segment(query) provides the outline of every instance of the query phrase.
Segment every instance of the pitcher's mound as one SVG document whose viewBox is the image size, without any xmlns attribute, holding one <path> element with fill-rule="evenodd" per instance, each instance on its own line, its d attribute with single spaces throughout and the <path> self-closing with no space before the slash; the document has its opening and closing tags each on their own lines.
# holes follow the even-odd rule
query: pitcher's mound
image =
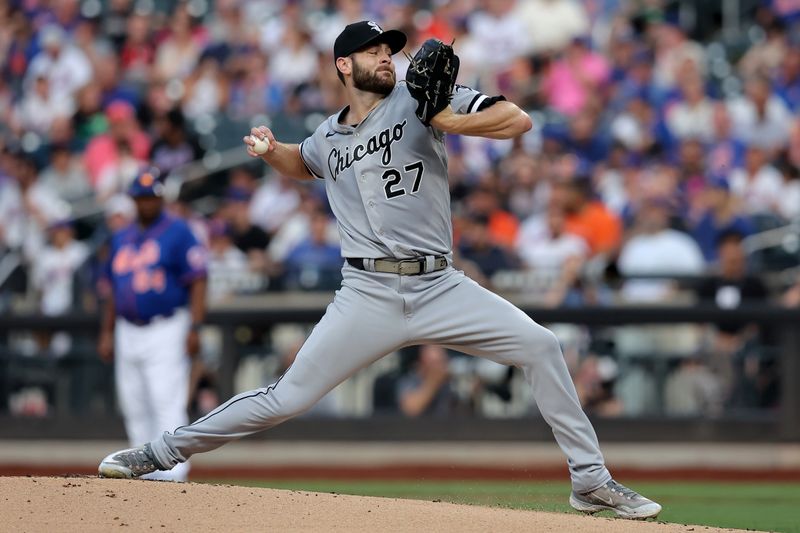
<svg viewBox="0 0 800 533">
<path fill-rule="evenodd" d="M 233 532 L 269 531 L 426 532 L 550 531 L 595 532 L 599 531 L 636 532 L 720 531 L 712 528 L 589 517 L 577 515 L 513 510 L 425 501 L 353 496 L 220 485 L 99 479 L 88 477 L 56 478 L 38 477 L 0 477 L 0 524 L 6 524 L 9 531 L 40 532 L 176 531 Z"/>
</svg>

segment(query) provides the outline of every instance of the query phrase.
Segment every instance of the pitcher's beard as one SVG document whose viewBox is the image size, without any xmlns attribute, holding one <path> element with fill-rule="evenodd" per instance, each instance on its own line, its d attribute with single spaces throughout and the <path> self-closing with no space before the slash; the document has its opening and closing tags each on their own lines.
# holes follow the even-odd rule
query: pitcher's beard
<svg viewBox="0 0 800 533">
<path fill-rule="evenodd" d="M 353 83 L 355 88 L 367 92 L 371 92 L 386 96 L 391 93 L 396 83 L 396 76 L 393 70 L 390 77 L 383 77 L 376 73 L 370 72 L 361 68 L 356 61 L 353 61 Z"/>
</svg>

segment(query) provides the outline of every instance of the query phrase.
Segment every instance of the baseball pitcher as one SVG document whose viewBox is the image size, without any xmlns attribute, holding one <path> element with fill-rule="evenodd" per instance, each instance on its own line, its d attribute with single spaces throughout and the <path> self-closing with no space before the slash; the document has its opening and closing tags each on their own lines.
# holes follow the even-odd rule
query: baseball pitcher
<svg viewBox="0 0 800 533">
<path fill-rule="evenodd" d="M 625 518 L 654 518 L 662 507 L 613 480 L 605 466 L 595 433 L 581 407 L 556 337 L 510 303 L 483 288 L 452 266 L 452 227 L 444 135 L 448 133 L 504 139 L 518 136 L 532 127 L 528 115 L 501 96 L 488 96 L 455 83 L 459 62 L 451 47 L 432 39 L 412 58 L 405 83 L 397 83 L 392 56 L 404 48 L 407 36 L 396 30 L 384 31 L 374 22 L 363 21 L 346 26 L 334 44 L 335 65 L 350 104 L 323 122 L 312 135 L 297 146 L 278 142 L 267 127 L 254 128 L 244 141 L 251 156 L 259 155 L 278 172 L 300 179 L 323 179 L 339 228 L 344 265 L 342 286 L 297 356 L 293 365 L 272 385 L 235 396 L 208 415 L 137 448 L 112 453 L 98 466 L 101 476 L 128 478 L 180 464 L 196 453 L 209 451 L 231 441 L 272 427 L 310 408 L 317 400 L 361 368 L 406 345 L 435 344 L 523 369 L 539 408 L 568 460 L 573 489 L 569 502 L 578 510 L 590 513 L 608 509 Z"/>
<path fill-rule="evenodd" d="M 206 271 L 207 254 L 185 222 L 163 213 L 162 186 L 151 172 L 144 172 L 132 184 L 129 191 L 137 206 L 137 221 L 113 235 L 106 275 L 112 289 L 104 311 L 98 350 L 105 361 L 115 358 L 115 378 L 117 393 L 129 440 L 133 445 L 157 438 L 162 431 L 186 424 L 191 360 L 199 351 L 198 327 L 203 321 L 205 310 Z M 167 472 L 153 472 L 148 478 L 180 481 L 188 479 L 189 463 L 183 463 Z"/>
</svg>

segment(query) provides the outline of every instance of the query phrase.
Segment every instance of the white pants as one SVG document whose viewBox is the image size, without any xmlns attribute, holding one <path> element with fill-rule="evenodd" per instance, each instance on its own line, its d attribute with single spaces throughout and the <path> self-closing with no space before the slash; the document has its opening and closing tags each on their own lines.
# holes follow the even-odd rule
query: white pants
<svg viewBox="0 0 800 533">
<path fill-rule="evenodd" d="M 187 310 L 180 310 L 170 317 L 157 319 L 146 325 L 138 326 L 118 317 L 115 327 L 115 378 L 118 397 L 129 441 L 132 446 L 138 446 L 158 438 L 163 431 L 188 423 L 187 407 L 190 370 L 190 359 L 186 351 L 186 340 L 190 325 L 190 316 Z M 189 463 L 182 463 L 169 471 L 152 473 L 142 478 L 184 481 L 188 478 Z"/>
</svg>

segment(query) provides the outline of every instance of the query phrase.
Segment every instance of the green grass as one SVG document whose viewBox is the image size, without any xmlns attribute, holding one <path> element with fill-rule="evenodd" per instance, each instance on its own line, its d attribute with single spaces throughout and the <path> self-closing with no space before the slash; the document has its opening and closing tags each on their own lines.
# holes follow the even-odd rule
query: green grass
<svg viewBox="0 0 800 533">
<path fill-rule="evenodd" d="M 800 484 L 781 483 L 634 482 L 630 486 L 661 503 L 664 508 L 658 520 L 676 523 L 800 533 Z M 573 512 L 566 501 L 570 488 L 567 483 L 553 482 L 442 481 L 245 481 L 229 480 L 231 484 L 346 494 L 432 500 L 520 509 L 562 512 Z"/>
</svg>

